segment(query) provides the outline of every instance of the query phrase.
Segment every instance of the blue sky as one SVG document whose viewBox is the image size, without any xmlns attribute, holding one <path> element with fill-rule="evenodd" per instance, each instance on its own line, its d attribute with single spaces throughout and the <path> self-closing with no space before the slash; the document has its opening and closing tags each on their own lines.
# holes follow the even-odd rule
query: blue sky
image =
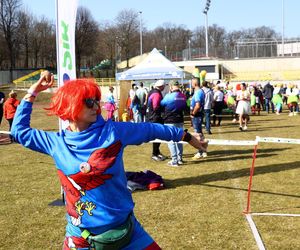
<svg viewBox="0 0 300 250">
<path fill-rule="evenodd" d="M 285 38 L 300 37 L 300 0 L 211 0 L 211 6 L 208 15 L 209 24 L 216 24 L 223 27 L 228 31 L 258 27 L 264 25 L 272 28 L 277 32 L 281 34 L 282 30 L 282 1 L 285 2 Z M 100 23 L 107 20 L 113 20 L 122 9 L 133 9 L 137 11 L 142 11 L 143 24 L 150 30 L 158 26 L 168 22 L 178 24 L 182 24 L 193 30 L 196 26 L 205 26 L 205 19 L 202 13 L 206 0 L 191 0 L 187 1 L 171 0 L 111 0 L 107 1 L 99 0 L 79 0 L 79 4 L 90 9 L 95 19 Z M 55 20 L 55 0 L 22 0 L 25 7 L 34 14 L 38 16 L 45 16 L 51 19 Z"/>
</svg>

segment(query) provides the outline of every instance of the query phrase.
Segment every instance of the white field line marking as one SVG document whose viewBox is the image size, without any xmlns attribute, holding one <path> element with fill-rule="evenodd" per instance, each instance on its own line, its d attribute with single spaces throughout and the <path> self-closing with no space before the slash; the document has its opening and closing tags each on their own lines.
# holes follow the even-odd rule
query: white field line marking
<svg viewBox="0 0 300 250">
<path fill-rule="evenodd" d="M 241 212 L 242 211 L 244 210 L 245 203 L 245 199 L 244 192 L 238 192 L 238 194 L 236 196 L 239 202 L 239 206 Z M 240 178 L 235 178 L 230 182 L 232 183 L 234 188 L 239 189 L 241 189 L 241 182 Z M 227 166 L 228 168 L 229 166 L 229 170 L 232 171 L 234 170 L 233 166 L 236 166 L 234 165 L 232 160 L 229 160 Z M 224 147 L 226 151 L 230 151 L 230 149 L 231 148 L 227 147 L 232 145 L 227 145 Z M 247 234 L 247 238 L 249 238 L 249 241 L 252 241 L 251 235 Z M 251 162 L 248 164 L 251 165 Z"/>
<path fill-rule="evenodd" d="M 265 247 L 261 238 L 254 222 L 251 216 L 251 214 L 245 214 L 247 220 L 249 224 L 251 229 L 256 242 L 259 250 L 265 250 Z"/>
<path fill-rule="evenodd" d="M 291 217 L 300 217 L 300 214 L 286 214 L 270 213 L 251 213 L 251 215 L 258 216 L 276 216 Z"/>
</svg>

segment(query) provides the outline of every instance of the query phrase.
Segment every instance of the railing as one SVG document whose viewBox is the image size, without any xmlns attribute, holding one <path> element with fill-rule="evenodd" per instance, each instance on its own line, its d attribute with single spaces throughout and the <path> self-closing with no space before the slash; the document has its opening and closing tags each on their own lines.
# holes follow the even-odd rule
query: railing
<svg viewBox="0 0 300 250">
<path fill-rule="evenodd" d="M 116 82 L 115 78 L 95 78 L 95 80 L 99 86 L 103 87 L 106 86 L 113 86 L 117 83 Z M 19 82 L 15 83 L 15 88 L 18 89 L 27 89 L 37 81 L 21 81 L 23 82 Z M 55 81 L 53 87 L 56 88 L 57 86 L 57 81 Z"/>
<path fill-rule="evenodd" d="M 106 86 L 114 86 L 116 83 L 116 79 L 114 78 L 95 78 L 96 81 L 98 85 L 103 86 L 101 87 Z"/>
<path fill-rule="evenodd" d="M 22 90 L 24 89 L 25 90 L 29 88 L 35 83 L 37 82 L 35 81 L 21 81 L 23 82 L 18 82 L 14 84 L 15 87 L 13 88 Z M 53 87 L 54 88 L 58 87 L 57 86 L 57 82 L 55 80 Z"/>
<path fill-rule="evenodd" d="M 44 69 L 41 69 L 37 70 L 28 74 L 17 79 L 12 82 L 16 84 L 24 81 L 26 81 L 26 79 L 28 79 L 37 75 L 44 71 Z"/>
</svg>

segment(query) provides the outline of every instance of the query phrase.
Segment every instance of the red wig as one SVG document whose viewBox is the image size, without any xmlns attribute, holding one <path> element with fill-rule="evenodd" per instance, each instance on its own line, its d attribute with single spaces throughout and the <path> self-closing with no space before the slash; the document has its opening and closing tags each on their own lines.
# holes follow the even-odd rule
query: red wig
<svg viewBox="0 0 300 250">
<path fill-rule="evenodd" d="M 86 98 L 90 98 L 101 99 L 101 93 L 99 87 L 93 79 L 77 79 L 75 80 L 71 80 L 67 82 L 61 87 L 56 92 L 51 99 L 50 107 L 48 109 L 50 115 L 55 115 L 63 120 L 76 121 L 78 118 L 78 116 L 85 104 L 84 101 Z M 100 106 L 97 112 L 99 115 L 101 112 Z"/>
</svg>

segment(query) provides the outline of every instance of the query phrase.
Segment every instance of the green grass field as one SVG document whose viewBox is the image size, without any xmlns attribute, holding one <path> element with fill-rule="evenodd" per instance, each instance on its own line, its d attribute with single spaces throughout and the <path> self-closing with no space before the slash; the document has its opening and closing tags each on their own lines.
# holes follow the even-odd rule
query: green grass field
<svg viewBox="0 0 300 250">
<path fill-rule="evenodd" d="M 157 191 L 142 191 L 133 193 L 135 204 L 135 214 L 146 229 L 163 249 L 257 249 L 256 243 L 243 213 L 246 205 L 249 170 L 252 160 L 253 147 L 229 146 L 209 146 L 209 158 L 198 161 L 190 160 L 195 150 L 189 146 L 184 146 L 184 159 L 187 163 L 180 168 L 167 167 L 167 161 L 160 163 L 151 161 L 151 144 L 140 145 L 126 148 L 124 155 L 125 168 L 129 171 L 138 171 L 149 169 L 164 177 L 167 189 Z M 1 185 L 0 235 L 1 249 L 61 249 L 64 236 L 65 218 L 65 209 L 61 206 L 49 206 L 50 203 L 60 198 L 60 187 L 54 165 L 50 157 L 26 149 L 17 144 L 0 145 L 1 163 L 0 167 Z M 300 195 L 299 186 L 300 164 L 300 145 L 282 144 L 259 144 L 253 187 L 251 210 L 255 212 L 288 213 L 300 214 Z M 240 132 L 237 125 L 231 123 L 231 119 L 224 120 L 222 126 L 212 128 L 213 134 L 206 138 L 215 139 L 254 140 L 256 135 L 289 138 L 300 138 L 300 116 L 289 117 L 286 112 L 279 116 L 273 114 L 267 115 L 263 112 L 261 116 L 252 116 L 248 132 Z M 263 217 L 253 217 L 267 249 L 300 249 L 300 240 L 299 235 L 300 217 Z M 32 119 L 32 127 L 48 130 L 57 130 L 57 118 L 45 116 L 43 97 L 39 97 L 39 102 L 35 103 Z M 168 156 L 167 145 L 161 145 L 162 152 Z M 0 130 L 7 130 L 7 124 L 4 120 Z"/>
</svg>

